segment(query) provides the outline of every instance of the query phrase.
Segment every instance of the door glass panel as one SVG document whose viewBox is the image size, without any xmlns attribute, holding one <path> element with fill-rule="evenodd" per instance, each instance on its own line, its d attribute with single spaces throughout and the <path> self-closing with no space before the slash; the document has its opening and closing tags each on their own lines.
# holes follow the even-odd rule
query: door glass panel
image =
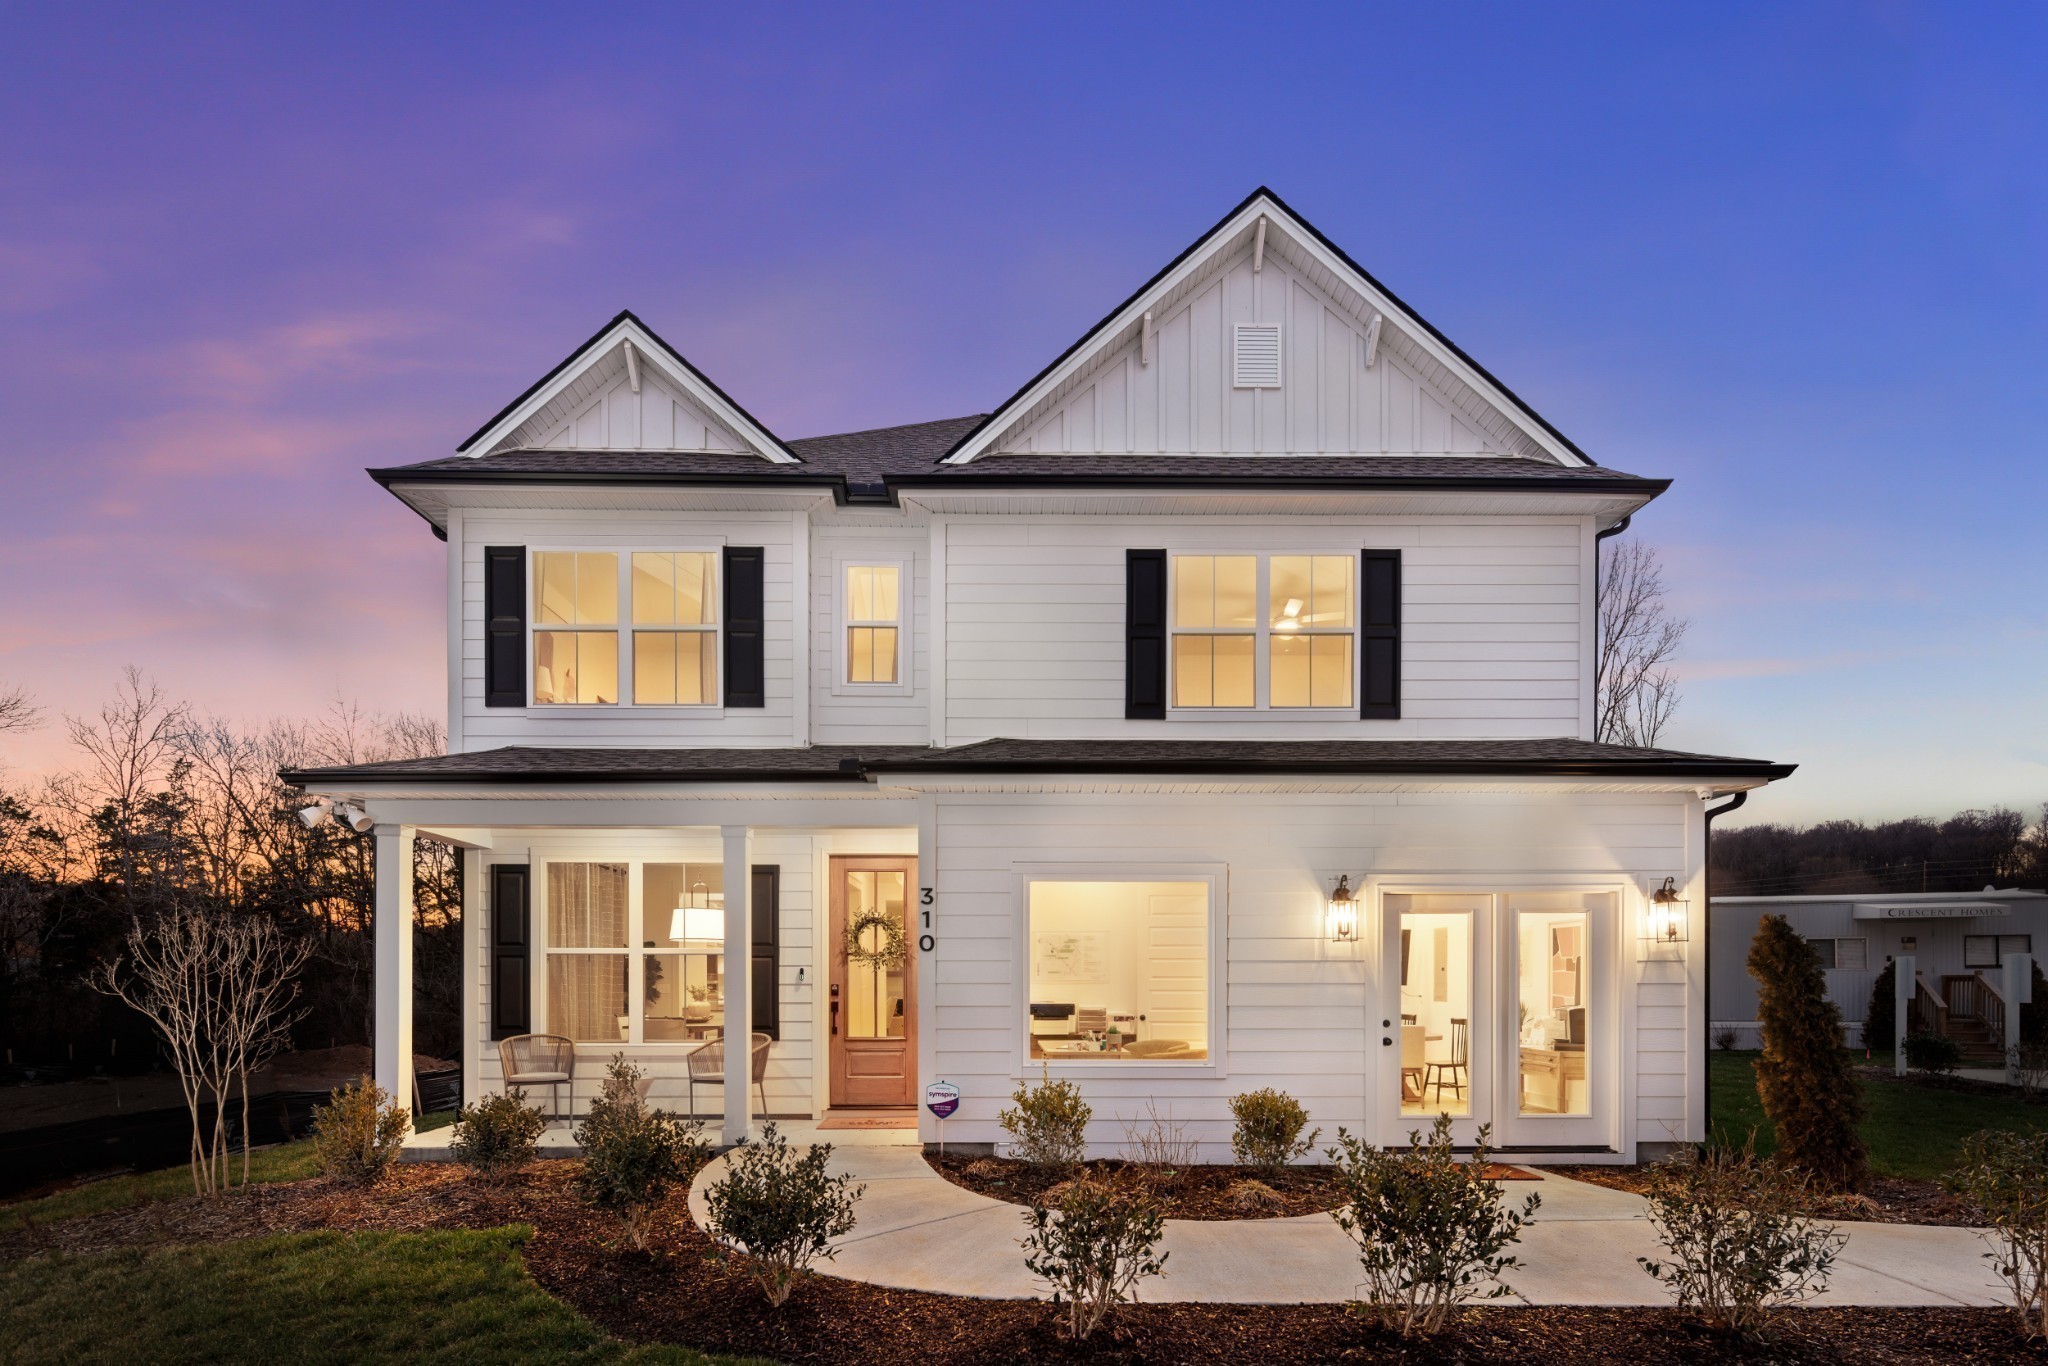
<svg viewBox="0 0 2048 1366">
<path fill-rule="evenodd" d="M 899 870 L 849 870 L 845 872 L 845 922 L 863 953 L 880 957 L 883 962 L 849 956 L 846 965 L 847 1014 L 845 1035 L 851 1039 L 905 1038 L 906 1034 L 905 965 L 908 943 L 905 872 Z M 893 937 L 873 920 L 878 916 L 896 930 Z M 891 945 L 903 951 L 888 956 Z M 870 923 L 856 930 L 865 917 Z"/>
<path fill-rule="evenodd" d="M 1402 1116 L 1471 1116 L 1474 1091 L 1472 1044 L 1475 916 L 1489 912 L 1492 898 L 1461 895 L 1388 895 L 1387 908 L 1398 917 L 1400 969 L 1400 1091 Z"/>
<path fill-rule="evenodd" d="M 1518 1113 L 1525 1115 L 1589 1115 L 1591 1091 L 1588 1043 L 1593 1020 L 1589 953 L 1593 911 L 1611 900 L 1608 894 L 1521 893 L 1508 896 L 1515 938 Z"/>
</svg>

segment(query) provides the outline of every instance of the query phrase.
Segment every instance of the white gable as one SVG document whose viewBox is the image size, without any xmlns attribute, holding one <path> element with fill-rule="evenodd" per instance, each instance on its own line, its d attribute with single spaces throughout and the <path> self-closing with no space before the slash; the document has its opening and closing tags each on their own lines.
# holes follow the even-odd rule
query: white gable
<svg viewBox="0 0 2048 1366">
<path fill-rule="evenodd" d="M 991 451 L 1046 453 L 1251 454 L 1511 453 L 1382 345 L 1367 366 L 1369 320 L 1362 322 L 1271 251 L 1270 244 L 1260 270 L 1254 272 L 1251 246 L 1242 248 L 1198 290 L 1169 308 L 1155 308 L 1151 344 L 1135 336 L 1076 375 L 1066 394 L 1006 424 Z M 1270 365 L 1269 333 L 1248 331 L 1255 327 L 1278 329 L 1278 383 L 1265 368 L 1255 377 L 1238 365 L 1245 334 L 1262 346 L 1255 359 Z"/>
<path fill-rule="evenodd" d="M 475 456 L 513 449 L 535 449 L 752 453 L 778 464 L 796 461 L 783 444 L 630 314 L 623 314 L 460 449 Z"/>
<path fill-rule="evenodd" d="M 1263 191 L 1256 195 L 998 412 L 995 418 L 947 460 L 961 464 L 987 454 L 1019 453 L 1515 455 L 1577 466 L 1589 463 L 1515 399 Z M 1279 384 L 1264 367 L 1255 375 L 1236 366 L 1239 328 L 1279 328 Z"/>
</svg>

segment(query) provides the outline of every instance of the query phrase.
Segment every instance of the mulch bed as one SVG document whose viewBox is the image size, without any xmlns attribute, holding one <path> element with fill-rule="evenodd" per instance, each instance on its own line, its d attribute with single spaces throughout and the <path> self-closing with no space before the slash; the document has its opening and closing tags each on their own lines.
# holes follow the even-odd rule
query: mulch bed
<svg viewBox="0 0 2048 1366">
<path fill-rule="evenodd" d="M 1909 1178 L 1871 1176 L 1863 1193 L 1851 1196 L 1821 1196 L 1817 1212 L 1823 1218 L 1846 1222 L 1898 1223 L 1958 1227 L 1980 1227 L 1985 1221 L 1980 1211 L 1936 1182 Z M 1651 1191 L 1650 1169 L 1645 1166 L 1569 1166 L 1545 1167 L 1546 1171 L 1646 1197 Z"/>
<path fill-rule="evenodd" d="M 1225 1360 L 1289 1363 L 1386 1360 L 1481 1363 L 1568 1359 L 1578 1363 L 1753 1360 L 1876 1363 L 1932 1360 L 2040 1361 L 2013 1331 L 2009 1314 L 1988 1310 L 1805 1310 L 1787 1315 L 1776 1344 L 1747 1350 L 1705 1332 L 1672 1310 L 1491 1307 L 1473 1312 L 1448 1336 L 1427 1345 L 1404 1344 L 1339 1306 L 1138 1305 L 1117 1311 L 1104 1333 L 1082 1347 L 1061 1340 L 1051 1308 L 1041 1303 L 976 1300 L 888 1289 L 822 1276 L 807 1281 L 781 1311 L 770 1310 L 737 1264 L 712 1261 L 712 1245 L 690 1220 L 680 1195 L 671 1202 L 646 1254 L 626 1247 L 614 1220 L 583 1208 L 568 1185 L 575 1163 L 550 1161 L 500 1185 L 486 1185 L 440 1163 L 403 1166 L 375 1190 L 354 1193 L 317 1181 L 261 1188 L 213 1202 L 166 1201 L 149 1211 L 121 1211 L 48 1226 L 41 1235 L 68 1250 L 317 1228 L 412 1230 L 532 1225 L 525 1261 L 538 1283 L 620 1338 L 803 1363 L 859 1363 L 863 1366 L 1048 1362 L 1156 1363 Z M 11 1235 L 0 1257 L 37 1250 L 27 1235 Z"/>
<path fill-rule="evenodd" d="M 1165 1217 L 1195 1220 L 1228 1220 L 1298 1216 L 1329 1211 L 1345 1202 L 1338 1183 L 1327 1167 L 1290 1167 L 1260 1180 L 1274 1192 L 1278 1202 L 1274 1207 L 1241 1208 L 1231 1190 L 1253 1176 L 1241 1167 L 1199 1164 L 1173 1169 L 1147 1167 L 1112 1159 L 1087 1162 L 1083 1170 L 1092 1175 L 1132 1177 L 1147 1184 L 1161 1203 Z M 985 1196 L 1023 1206 L 1077 1173 L 1001 1158 L 927 1155 L 927 1161 L 950 1182 Z"/>
</svg>

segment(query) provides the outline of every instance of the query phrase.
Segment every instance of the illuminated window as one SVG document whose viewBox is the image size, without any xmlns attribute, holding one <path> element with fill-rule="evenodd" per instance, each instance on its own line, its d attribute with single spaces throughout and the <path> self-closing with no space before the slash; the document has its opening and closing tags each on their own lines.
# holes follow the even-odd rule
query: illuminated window
<svg viewBox="0 0 2048 1366">
<path fill-rule="evenodd" d="M 1173 555 L 1171 694 L 1176 709 L 1349 709 L 1356 698 L 1357 564 L 1353 554 L 1327 555 Z"/>
<path fill-rule="evenodd" d="M 1032 880 L 1028 888 L 1029 1003 L 1026 1026 L 1033 1060 L 1084 1061 L 1207 1062 L 1210 1048 L 1210 987 L 1211 887 L 1209 882 Z"/>
<path fill-rule="evenodd" d="M 614 551 L 543 550 L 532 553 L 532 698 L 536 705 L 715 705 L 718 701 L 718 553 L 714 551 L 638 551 L 624 556 Z M 622 692 L 622 677 L 631 679 L 630 698 Z M 622 582 L 622 565 L 631 569 Z"/>
<path fill-rule="evenodd" d="M 536 704 L 613 704 L 619 701 L 619 560 L 615 552 L 539 551 L 533 556 L 533 698 Z"/>
<path fill-rule="evenodd" d="M 713 552 L 685 551 L 681 552 L 636 552 L 632 555 L 633 701 L 643 705 L 709 705 L 717 702 L 717 557 Z"/>
<path fill-rule="evenodd" d="M 844 625 L 844 680 L 855 685 L 893 685 L 902 682 L 903 570 L 901 564 L 850 565 L 845 568 Z"/>
</svg>

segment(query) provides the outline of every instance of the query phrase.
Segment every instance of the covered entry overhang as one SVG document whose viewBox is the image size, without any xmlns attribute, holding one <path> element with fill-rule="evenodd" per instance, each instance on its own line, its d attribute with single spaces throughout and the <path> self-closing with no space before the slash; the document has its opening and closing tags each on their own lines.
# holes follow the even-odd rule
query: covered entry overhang
<svg viewBox="0 0 2048 1366">
<path fill-rule="evenodd" d="M 921 826 L 915 797 L 879 788 L 856 769 L 839 770 L 836 756 L 820 755 L 810 775 L 751 782 L 716 776 L 695 782 L 666 774 L 641 781 L 593 781 L 556 774 L 465 776 L 390 771 L 384 766 L 287 774 L 316 804 L 373 833 L 375 848 L 374 1078 L 403 1104 L 413 1097 L 413 845 L 421 835 L 455 846 L 462 858 L 465 923 L 477 916 L 478 929 L 465 928 L 465 996 L 486 978 L 479 956 L 491 953 L 481 918 L 493 854 L 521 858 L 528 847 L 605 846 L 664 837 L 684 838 L 722 867 L 722 963 L 749 963 L 754 878 L 764 848 L 795 834 L 833 834 L 853 839 L 848 847 L 880 847 L 915 854 Z M 736 1143 L 749 1130 L 750 1049 L 724 1049 L 723 1138 Z M 722 973 L 722 1034 L 727 1039 L 748 1039 L 755 1019 L 755 981 L 738 967 Z M 478 1070 L 491 1049 L 479 1008 L 467 999 L 463 1010 L 465 1090 L 479 1093 Z"/>
</svg>

